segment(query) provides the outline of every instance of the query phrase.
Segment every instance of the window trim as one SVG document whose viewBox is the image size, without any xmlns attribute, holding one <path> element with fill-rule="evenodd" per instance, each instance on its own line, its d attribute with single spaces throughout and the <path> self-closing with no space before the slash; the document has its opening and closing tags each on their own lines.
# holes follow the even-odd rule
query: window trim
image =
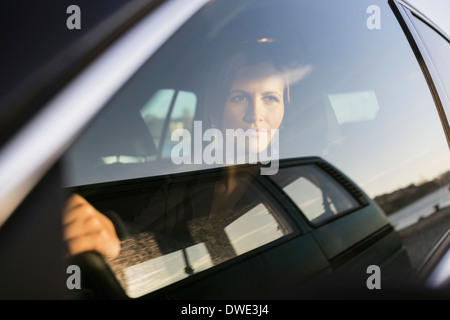
<svg viewBox="0 0 450 320">
<path fill-rule="evenodd" d="M 419 14 L 417 10 L 411 11 L 411 7 L 401 0 L 389 0 L 389 3 L 407 39 L 416 58 L 424 76 L 435 104 L 445 135 L 450 150 L 450 125 L 445 111 L 443 102 L 440 98 L 444 96 L 445 90 L 433 63 L 424 44 L 416 30 L 414 24 L 411 20 L 411 15 L 413 14 L 425 23 L 429 25 L 428 20 L 423 20 L 424 16 Z M 446 104 L 450 104 L 450 101 L 444 100 Z"/>
<path fill-rule="evenodd" d="M 448 41 L 450 42 L 450 34 L 447 34 L 446 31 L 441 28 L 432 20 L 425 14 L 418 9 L 412 4 L 407 1 L 403 0 L 395 0 L 396 2 L 404 7 L 410 11 L 410 12 L 421 20 L 438 33 Z"/>
</svg>

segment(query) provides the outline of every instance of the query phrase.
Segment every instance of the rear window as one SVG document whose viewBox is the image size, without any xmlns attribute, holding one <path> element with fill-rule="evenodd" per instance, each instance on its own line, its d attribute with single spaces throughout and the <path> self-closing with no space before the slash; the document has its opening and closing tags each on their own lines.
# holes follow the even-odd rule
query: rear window
<svg viewBox="0 0 450 320">
<path fill-rule="evenodd" d="M 120 255 L 116 258 L 107 261 L 113 272 L 124 290 L 129 297 L 137 298 L 234 259 L 258 249 L 268 246 L 294 232 L 295 228 L 278 204 L 257 181 L 254 175 L 240 172 L 233 174 L 234 182 L 239 185 L 233 194 L 226 198 L 220 195 L 220 188 L 225 187 L 230 176 L 226 174 L 214 173 L 197 181 L 193 175 L 189 179 L 181 178 L 134 183 L 135 192 L 102 188 L 109 191 L 107 196 L 90 196 L 91 203 L 108 215 L 108 208 L 114 207 L 114 214 L 121 216 L 128 233 L 123 236 Z M 77 191 L 88 195 L 92 190 L 86 189 Z M 132 211 L 137 212 L 130 217 Z"/>
<path fill-rule="evenodd" d="M 357 200 L 341 185 L 315 165 L 301 166 L 282 168 L 278 174 L 272 176 L 273 181 L 277 183 L 283 190 L 300 209 L 311 224 L 317 226 L 334 219 L 339 216 L 361 207 Z"/>
</svg>

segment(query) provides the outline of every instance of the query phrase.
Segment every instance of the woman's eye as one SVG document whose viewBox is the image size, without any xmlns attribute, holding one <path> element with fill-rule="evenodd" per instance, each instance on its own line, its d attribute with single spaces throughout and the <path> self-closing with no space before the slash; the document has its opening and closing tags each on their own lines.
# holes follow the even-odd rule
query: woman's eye
<svg viewBox="0 0 450 320">
<path fill-rule="evenodd" d="M 265 96 L 262 98 L 265 103 L 268 104 L 278 103 L 279 102 L 279 98 L 275 96 Z"/>
<path fill-rule="evenodd" d="M 244 102 L 248 102 L 248 98 L 244 95 L 238 95 L 236 96 L 235 96 L 231 98 L 231 102 L 236 103 Z"/>
</svg>

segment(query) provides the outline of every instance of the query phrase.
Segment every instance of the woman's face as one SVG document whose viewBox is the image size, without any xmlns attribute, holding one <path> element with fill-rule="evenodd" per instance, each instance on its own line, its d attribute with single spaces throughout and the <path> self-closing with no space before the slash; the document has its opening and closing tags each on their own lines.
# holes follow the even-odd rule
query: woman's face
<svg viewBox="0 0 450 320">
<path fill-rule="evenodd" d="M 269 144 L 275 132 L 273 129 L 278 129 L 282 122 L 284 114 L 284 91 L 285 83 L 283 77 L 278 73 L 273 65 L 269 63 L 241 68 L 237 73 L 232 83 L 230 91 L 225 103 L 223 119 L 223 129 L 236 129 L 240 128 L 246 131 L 250 129 L 249 147 L 248 151 L 257 153 L 265 150 Z"/>
</svg>

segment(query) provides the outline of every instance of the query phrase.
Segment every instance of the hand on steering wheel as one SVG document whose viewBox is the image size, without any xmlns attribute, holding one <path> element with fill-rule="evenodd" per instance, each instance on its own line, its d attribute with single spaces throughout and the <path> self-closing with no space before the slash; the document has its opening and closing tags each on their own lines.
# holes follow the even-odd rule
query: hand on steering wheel
<svg viewBox="0 0 450 320">
<path fill-rule="evenodd" d="M 118 256 L 120 252 L 120 241 L 117 235 L 114 225 L 111 220 L 97 210 L 85 199 L 78 194 L 74 194 L 69 199 L 66 205 L 63 218 L 64 232 L 64 238 L 68 245 L 69 252 L 72 256 L 84 252 L 91 251 L 95 251 L 101 254 L 107 259 L 112 259 Z"/>
</svg>

